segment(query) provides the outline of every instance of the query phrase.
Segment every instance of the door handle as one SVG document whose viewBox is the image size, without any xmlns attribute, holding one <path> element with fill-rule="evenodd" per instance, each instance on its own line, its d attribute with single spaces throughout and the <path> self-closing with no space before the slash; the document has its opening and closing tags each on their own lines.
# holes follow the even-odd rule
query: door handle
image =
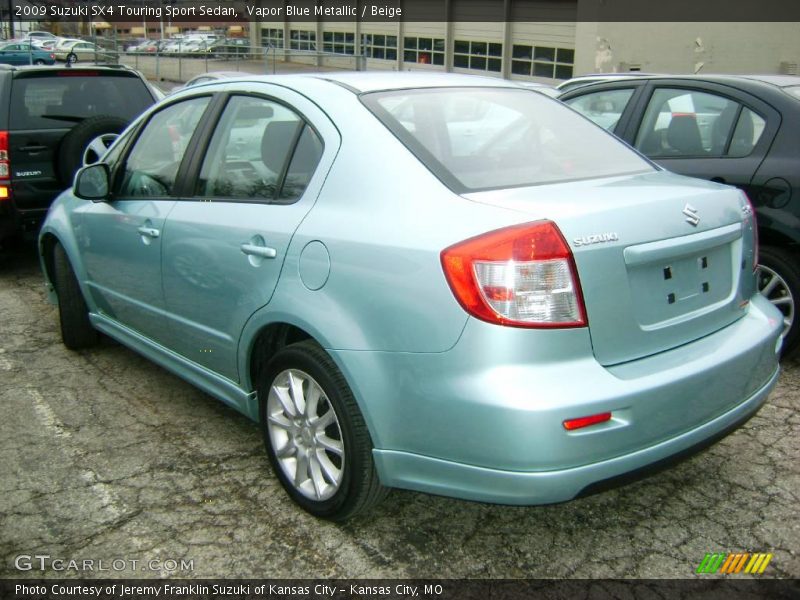
<svg viewBox="0 0 800 600">
<path fill-rule="evenodd" d="M 152 238 L 158 238 L 160 235 L 160 231 L 154 228 L 143 226 L 137 229 L 138 233 L 145 236 Z"/>
<path fill-rule="evenodd" d="M 35 144 L 30 145 L 22 146 L 18 148 L 19 151 L 28 152 L 39 152 L 47 150 L 48 148 L 47 146 Z"/>
<path fill-rule="evenodd" d="M 241 244 L 241 250 L 244 254 L 254 256 L 265 258 L 275 258 L 277 255 L 277 250 L 274 248 L 246 243 Z"/>
</svg>

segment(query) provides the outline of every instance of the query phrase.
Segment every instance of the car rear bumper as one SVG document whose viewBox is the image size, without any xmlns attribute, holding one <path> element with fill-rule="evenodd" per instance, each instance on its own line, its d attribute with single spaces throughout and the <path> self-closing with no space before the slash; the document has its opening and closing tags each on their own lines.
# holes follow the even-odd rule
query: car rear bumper
<svg viewBox="0 0 800 600">
<path fill-rule="evenodd" d="M 515 505 L 547 504 L 566 501 L 574 498 L 591 487 L 627 474 L 644 470 L 683 453 L 701 450 L 721 435 L 730 433 L 754 415 L 764 403 L 780 375 L 777 369 L 768 382 L 752 396 L 726 413 L 688 432 L 641 450 L 600 462 L 562 470 L 535 472 L 517 472 L 492 469 L 463 464 L 402 452 L 375 450 L 374 454 L 380 472 L 385 474 L 381 481 L 388 486 L 412 489 L 429 493 L 478 501 Z"/>
<path fill-rule="evenodd" d="M 539 504 L 568 500 L 593 484 L 647 467 L 719 436 L 754 415 L 778 380 L 778 340 L 783 321 L 774 307 L 759 296 L 754 298 L 746 315 L 724 329 L 673 350 L 613 367 L 603 367 L 593 358 L 587 330 L 531 331 L 500 327 L 471 320 L 453 350 L 435 355 L 331 351 L 353 387 L 373 437 L 375 461 L 384 485 L 476 500 L 512 504 Z M 562 421 L 611 411 L 612 420 L 575 431 L 565 431 Z"/>
</svg>

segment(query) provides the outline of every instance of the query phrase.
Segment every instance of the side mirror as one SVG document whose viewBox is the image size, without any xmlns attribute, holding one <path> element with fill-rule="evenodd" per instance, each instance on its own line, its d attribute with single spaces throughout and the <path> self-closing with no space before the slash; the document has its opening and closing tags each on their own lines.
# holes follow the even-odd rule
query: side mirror
<svg viewBox="0 0 800 600">
<path fill-rule="evenodd" d="M 108 166 L 103 163 L 96 163 L 80 169 L 76 174 L 73 187 L 73 191 L 76 196 L 82 199 L 94 201 L 102 201 L 107 199 L 109 195 L 109 186 L 110 174 Z"/>
</svg>

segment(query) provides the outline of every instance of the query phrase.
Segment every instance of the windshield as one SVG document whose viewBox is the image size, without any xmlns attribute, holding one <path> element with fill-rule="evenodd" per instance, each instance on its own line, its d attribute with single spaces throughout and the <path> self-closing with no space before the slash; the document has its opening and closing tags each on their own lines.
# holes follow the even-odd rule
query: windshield
<svg viewBox="0 0 800 600">
<path fill-rule="evenodd" d="M 504 88 L 432 88 L 371 93 L 362 96 L 363 102 L 422 162 L 448 186 L 459 193 L 491 189 L 525 186 L 652 171 L 654 167 L 622 143 L 581 116 L 557 102 L 533 91 Z"/>
</svg>

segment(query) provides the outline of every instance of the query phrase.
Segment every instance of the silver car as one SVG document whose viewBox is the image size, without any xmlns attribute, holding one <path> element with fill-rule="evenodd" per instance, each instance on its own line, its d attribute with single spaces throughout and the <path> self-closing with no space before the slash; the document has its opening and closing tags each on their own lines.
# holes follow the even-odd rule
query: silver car
<svg viewBox="0 0 800 600">
<path fill-rule="evenodd" d="M 528 505 L 566 501 L 620 476 L 697 448 L 732 430 L 757 412 L 777 380 L 782 317 L 756 290 L 755 216 L 745 196 L 734 188 L 667 173 L 583 117 L 543 94 L 500 80 L 441 74 L 328 74 L 230 79 L 180 91 L 149 110 L 123 134 L 101 163 L 85 167 L 53 206 L 41 231 L 40 250 L 52 300 L 58 303 L 63 340 L 70 349 L 88 348 L 102 331 L 259 422 L 272 469 L 293 500 L 316 516 L 340 520 L 371 507 L 393 486 L 480 501 Z"/>
</svg>

